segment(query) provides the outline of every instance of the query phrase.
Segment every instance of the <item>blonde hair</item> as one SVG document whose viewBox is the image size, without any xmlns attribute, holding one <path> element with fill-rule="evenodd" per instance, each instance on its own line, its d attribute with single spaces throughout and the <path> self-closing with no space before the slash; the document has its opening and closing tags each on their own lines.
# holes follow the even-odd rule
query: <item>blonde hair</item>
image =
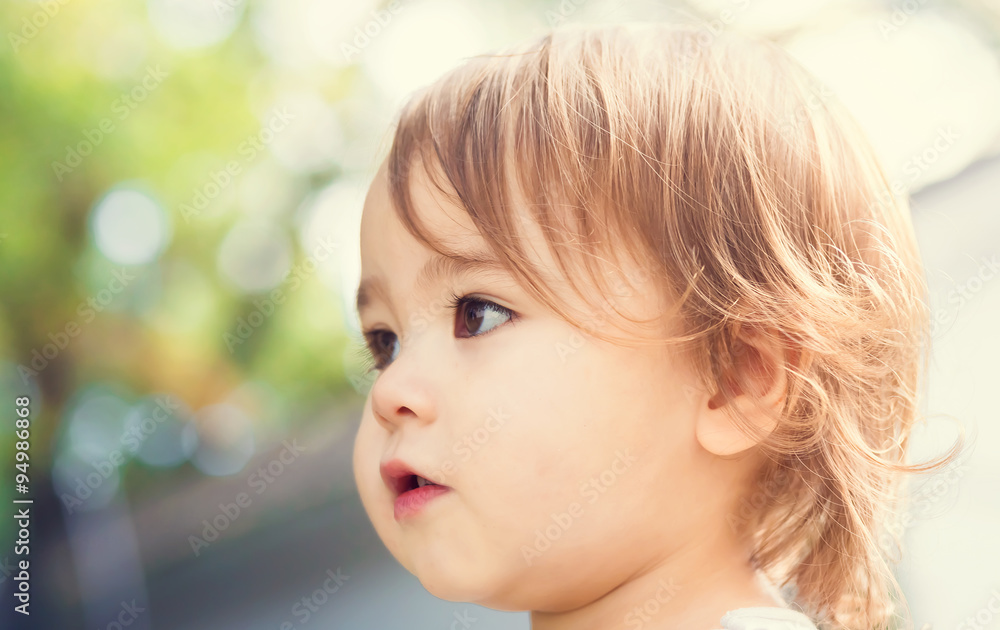
<svg viewBox="0 0 1000 630">
<path fill-rule="evenodd" d="M 762 437 L 761 448 L 768 456 L 746 525 L 755 565 L 793 594 L 796 602 L 825 626 L 868 628 L 888 626 L 894 614 L 893 598 L 902 600 L 880 544 L 881 526 L 895 513 L 899 472 L 930 469 L 946 461 L 911 467 L 904 462 L 930 336 L 922 267 L 905 200 L 896 197 L 866 139 L 843 109 L 809 74 L 776 45 L 661 24 L 558 28 L 533 42 L 493 55 L 474 57 L 412 97 L 401 112 L 388 159 L 393 203 L 410 233 L 439 252 L 450 254 L 417 219 L 410 196 L 411 176 L 421 165 L 439 190 L 462 204 L 491 250 L 532 293 L 569 321 L 578 323 L 524 247 L 524 226 L 512 208 L 521 208 L 542 231 L 565 282 L 584 295 L 575 280 L 585 268 L 592 285 L 609 291 L 603 264 L 627 256 L 642 267 L 678 316 L 680 334 L 659 341 L 680 344 L 706 387 L 729 397 L 744 380 L 738 365 L 747 330 L 769 336 L 798 357 L 785 365 L 788 388 L 775 431 Z"/>
</svg>

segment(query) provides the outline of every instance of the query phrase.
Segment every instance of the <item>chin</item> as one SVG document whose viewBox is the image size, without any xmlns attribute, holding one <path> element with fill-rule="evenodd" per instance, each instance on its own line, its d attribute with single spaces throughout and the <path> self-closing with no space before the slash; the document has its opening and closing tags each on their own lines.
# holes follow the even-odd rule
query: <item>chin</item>
<svg viewBox="0 0 1000 630">
<path fill-rule="evenodd" d="M 419 549 L 406 549 L 401 556 L 398 549 L 390 550 L 403 567 L 418 579 L 423 587 L 431 594 L 440 599 L 451 602 L 475 604 L 499 611 L 517 612 L 537 608 L 547 601 L 552 583 L 532 569 L 523 566 L 522 559 L 517 549 L 510 549 L 507 562 L 495 557 L 484 557 L 473 554 L 456 556 L 453 547 L 435 548 L 431 546 L 423 546 Z"/>
<path fill-rule="evenodd" d="M 422 585 L 429 593 L 442 600 L 453 602 L 469 602 L 480 603 L 483 593 L 479 588 L 470 588 L 470 584 L 464 584 L 451 576 L 435 575 L 417 575 Z"/>
<path fill-rule="evenodd" d="M 507 589 L 502 575 L 488 570 L 489 562 L 471 562 L 467 559 L 458 559 L 454 562 L 450 562 L 445 553 L 425 549 L 420 551 L 421 558 L 411 558 L 406 562 L 400 561 L 421 583 L 426 590 L 437 598 L 448 601 L 472 603 L 500 610 L 515 610 L 505 606 Z"/>
</svg>

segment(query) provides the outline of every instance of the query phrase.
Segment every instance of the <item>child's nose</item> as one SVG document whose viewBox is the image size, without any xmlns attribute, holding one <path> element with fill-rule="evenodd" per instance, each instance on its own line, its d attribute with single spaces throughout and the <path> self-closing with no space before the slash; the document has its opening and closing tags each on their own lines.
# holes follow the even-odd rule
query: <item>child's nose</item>
<svg viewBox="0 0 1000 630">
<path fill-rule="evenodd" d="M 425 423 L 432 422 L 436 416 L 436 392 L 439 391 L 438 380 L 441 376 L 431 363 L 417 361 L 415 355 L 401 352 L 395 361 L 380 373 L 370 391 L 372 410 L 378 422 L 389 431 L 395 431 L 406 423 Z"/>
</svg>

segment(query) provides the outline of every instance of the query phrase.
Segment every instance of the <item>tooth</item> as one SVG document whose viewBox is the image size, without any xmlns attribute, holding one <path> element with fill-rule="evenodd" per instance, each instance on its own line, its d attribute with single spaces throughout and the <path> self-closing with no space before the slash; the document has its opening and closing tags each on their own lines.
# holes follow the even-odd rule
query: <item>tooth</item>
<svg viewBox="0 0 1000 630">
<path fill-rule="evenodd" d="M 426 479 L 422 477 L 418 476 L 417 479 L 417 488 L 422 487 L 426 485 L 433 485 L 432 482 L 431 482 Z"/>
</svg>

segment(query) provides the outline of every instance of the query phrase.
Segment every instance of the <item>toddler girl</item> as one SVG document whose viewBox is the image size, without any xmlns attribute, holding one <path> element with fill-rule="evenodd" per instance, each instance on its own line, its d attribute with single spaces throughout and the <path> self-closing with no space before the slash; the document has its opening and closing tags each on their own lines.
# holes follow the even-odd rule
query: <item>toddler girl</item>
<svg viewBox="0 0 1000 630">
<path fill-rule="evenodd" d="M 472 58 L 411 98 L 401 113 L 390 151 L 369 189 L 361 224 L 361 280 L 356 304 L 376 377 L 367 399 L 355 444 L 354 469 L 361 499 L 381 539 L 398 561 L 438 598 L 530 612 L 533 630 L 638 628 L 679 630 L 884 627 L 905 612 L 886 561 L 883 527 L 896 512 L 897 478 L 904 463 L 929 325 L 922 269 L 905 201 L 895 198 L 871 147 L 838 103 L 777 46 L 660 24 L 562 28 L 502 54 Z"/>
</svg>

